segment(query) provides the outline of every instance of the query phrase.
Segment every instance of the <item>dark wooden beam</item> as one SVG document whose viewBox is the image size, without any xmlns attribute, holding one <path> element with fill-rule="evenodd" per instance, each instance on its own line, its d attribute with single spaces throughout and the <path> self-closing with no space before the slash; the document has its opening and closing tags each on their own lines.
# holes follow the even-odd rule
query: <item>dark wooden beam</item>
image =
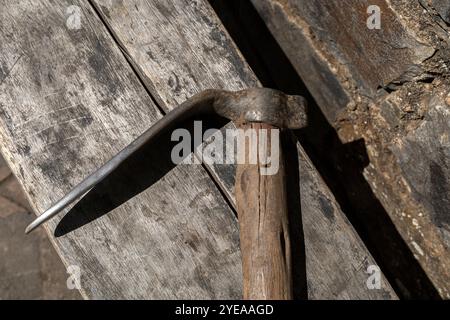
<svg viewBox="0 0 450 320">
<path fill-rule="evenodd" d="M 254 0 L 253 3 L 330 123 L 336 129 L 342 143 L 363 139 L 370 160 L 363 172 L 372 190 L 388 213 L 390 218 L 442 297 L 450 298 L 450 222 L 448 218 L 450 210 L 450 177 L 448 133 L 450 129 L 450 107 L 448 75 L 449 59 L 448 26 L 441 20 L 446 18 L 446 7 L 440 6 L 438 1 L 414 1 L 388 0 L 364 1 L 350 0 L 340 1 Z M 371 29 L 367 27 L 368 5 L 377 5 L 381 10 L 381 29 Z M 365 212 L 359 212 L 363 220 Z"/>
</svg>

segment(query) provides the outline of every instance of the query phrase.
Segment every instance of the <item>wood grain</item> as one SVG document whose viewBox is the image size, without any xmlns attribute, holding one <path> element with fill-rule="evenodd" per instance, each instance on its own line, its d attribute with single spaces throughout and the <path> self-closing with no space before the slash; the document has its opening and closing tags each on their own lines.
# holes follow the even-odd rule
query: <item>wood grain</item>
<svg viewBox="0 0 450 320">
<path fill-rule="evenodd" d="M 236 178 L 236 196 L 240 233 L 240 245 L 242 257 L 243 273 L 243 299 L 258 300 L 291 300 L 293 296 L 292 273 L 292 262 L 286 189 L 286 177 L 284 161 L 279 139 L 279 129 L 267 124 L 252 123 L 238 126 L 242 134 L 238 145 L 245 158 L 237 165 Z M 262 173 L 262 170 L 272 166 L 273 172 Z M 251 161 L 252 155 L 256 156 L 254 161 Z M 249 133 L 249 137 L 243 136 Z"/>
<path fill-rule="evenodd" d="M 161 105 L 164 110 L 172 108 L 187 96 L 209 88 L 237 90 L 260 84 L 245 62 L 211 8 L 206 1 L 167 1 L 163 3 L 155 1 L 92 1 L 122 49 L 153 96 Z M 345 299 L 353 298 L 384 299 L 397 297 L 384 279 L 382 290 L 368 290 L 365 282 L 368 276 L 366 272 L 367 266 L 375 263 L 341 210 L 316 170 L 309 161 L 302 147 L 298 144 L 298 162 L 301 184 L 295 189 L 302 208 L 302 218 L 297 211 L 297 219 L 303 219 L 305 238 L 306 261 L 296 267 L 304 269 L 306 263 L 307 281 L 307 288 L 301 288 L 311 299 L 332 298 Z M 219 165 L 208 166 L 208 170 L 230 200 L 234 204 L 235 166 Z M 236 128 L 231 123 L 225 128 Z M 176 69 L 176 77 L 172 76 Z M 296 260 L 303 259 L 299 255 Z"/>
<path fill-rule="evenodd" d="M 153 99 L 164 110 L 168 110 L 195 93 L 207 88 L 238 89 L 259 84 L 257 80 L 218 21 L 209 5 L 202 1 L 94 1 L 96 7 L 114 35 L 113 39 L 91 6 L 82 1 L 22 1 L 13 3 L 2 0 L 0 16 L 0 122 L 1 148 L 11 168 L 21 183 L 35 211 L 43 211 L 162 116 Z M 182 165 L 174 167 L 154 161 L 159 158 L 150 152 L 136 161 L 141 165 L 128 168 L 76 205 L 62 221 L 77 223 L 83 219 L 90 222 L 73 231 L 52 239 L 66 265 L 78 265 L 81 269 L 82 294 L 87 298 L 202 298 L 240 298 L 242 278 L 237 222 L 233 212 L 203 167 Z M 375 263 L 346 219 L 301 147 L 297 144 L 301 200 L 304 230 L 308 294 L 310 298 L 358 298 L 371 299 L 396 298 L 384 277 L 381 290 L 368 290 L 366 267 Z M 208 169 L 229 199 L 233 200 L 234 167 L 221 165 Z M 75 3 L 81 10 L 81 29 L 69 28 L 67 8 Z M 59 217 L 46 226 L 50 235 L 61 226 Z M 136 69 L 146 88 L 141 84 L 122 53 Z"/>
<path fill-rule="evenodd" d="M 75 2 L 82 10 L 82 27 L 78 30 L 70 30 L 66 25 L 66 10 L 73 1 L 23 1 L 19 2 L 1 1 L 1 64 L 10 76 L 3 78 L 0 96 L 2 150 L 25 190 L 35 211 L 40 213 L 130 142 L 159 118 L 161 114 L 155 106 L 91 7 L 84 1 Z M 239 298 L 241 294 L 241 271 L 238 231 L 233 213 L 207 174 L 201 166 L 182 166 L 167 168 L 157 163 L 154 156 L 144 154 L 141 167 L 127 169 L 85 205 L 80 205 L 71 213 L 82 218 L 103 212 L 108 213 L 66 235 L 56 238 L 52 235 L 61 219 L 52 220 L 46 227 L 66 265 L 80 266 L 82 295 L 91 299 L 137 298 Z M 127 199 L 129 189 L 136 189 L 135 195 L 122 203 L 113 203 L 118 197 Z M 141 183 L 143 179 L 155 181 L 147 187 Z"/>
<path fill-rule="evenodd" d="M 414 256 L 423 268 L 442 298 L 450 298 L 450 227 L 448 216 L 450 205 L 448 158 L 443 158 L 442 154 L 450 154 L 446 136 L 449 121 L 448 104 L 449 84 L 448 80 L 449 47 L 448 34 L 450 30 L 444 21 L 448 20 L 446 1 L 412 1 L 390 0 L 363 1 L 349 0 L 341 1 L 313 2 L 294 0 L 252 0 L 253 4 L 307 86 L 330 123 L 337 131 L 343 143 L 364 138 L 370 162 L 363 174 Z M 381 10 L 381 29 L 371 29 L 366 26 L 369 5 L 377 5 Z M 405 296 L 421 295 L 420 282 L 413 277 L 410 281 L 420 285 L 415 292 L 402 291 Z M 411 264 L 394 263 L 392 267 L 401 266 L 397 272 L 402 273 Z M 393 248 L 392 261 L 405 253 Z M 371 226 L 379 224 L 380 218 L 373 217 Z M 382 235 L 386 243 L 393 243 L 389 238 Z"/>
</svg>

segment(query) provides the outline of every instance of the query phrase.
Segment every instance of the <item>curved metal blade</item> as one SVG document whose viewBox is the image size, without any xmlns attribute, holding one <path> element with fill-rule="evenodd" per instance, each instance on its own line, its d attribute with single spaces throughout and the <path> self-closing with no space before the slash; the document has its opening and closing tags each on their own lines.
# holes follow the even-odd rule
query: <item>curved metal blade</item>
<svg viewBox="0 0 450 320">
<path fill-rule="evenodd" d="M 37 218 L 26 228 L 25 233 L 29 233 L 55 216 L 78 198 L 84 195 L 116 169 L 123 162 L 134 153 L 168 127 L 175 125 L 190 116 L 194 116 L 199 113 L 211 111 L 214 98 L 219 90 L 207 90 L 192 97 L 159 120 L 150 128 L 141 135 L 95 172 L 90 175 L 56 203 Z"/>
</svg>

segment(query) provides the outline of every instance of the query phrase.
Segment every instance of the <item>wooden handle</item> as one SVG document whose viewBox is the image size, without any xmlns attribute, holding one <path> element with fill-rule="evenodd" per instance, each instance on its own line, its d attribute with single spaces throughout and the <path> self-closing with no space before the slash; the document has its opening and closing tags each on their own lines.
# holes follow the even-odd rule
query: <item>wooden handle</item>
<svg viewBox="0 0 450 320">
<path fill-rule="evenodd" d="M 278 134 L 272 134 L 272 130 L 279 130 L 270 125 L 258 123 L 253 123 L 239 126 L 246 131 L 251 128 L 256 132 L 257 142 L 246 139 L 243 145 L 243 139 L 238 140 L 238 152 L 242 152 L 244 144 L 246 160 L 243 164 L 238 160 L 236 179 L 236 196 L 238 216 L 240 228 L 240 243 L 242 255 L 243 275 L 243 299 L 273 300 L 292 299 L 293 293 L 292 284 L 291 247 L 289 237 L 284 162 Z M 269 167 L 273 169 L 277 166 L 277 162 L 267 165 L 267 159 L 278 161 L 278 170 L 275 174 L 263 175 L 262 169 Z M 252 162 L 248 156 L 251 151 L 250 147 L 257 149 L 257 162 Z M 277 145 L 278 159 L 271 154 L 271 149 Z"/>
</svg>

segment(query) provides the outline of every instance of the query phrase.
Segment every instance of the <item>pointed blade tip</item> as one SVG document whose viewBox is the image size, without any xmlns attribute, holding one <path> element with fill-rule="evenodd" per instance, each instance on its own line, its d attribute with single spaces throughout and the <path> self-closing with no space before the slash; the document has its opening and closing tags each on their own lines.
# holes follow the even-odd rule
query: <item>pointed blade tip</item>
<svg viewBox="0 0 450 320">
<path fill-rule="evenodd" d="M 29 234 L 39 226 L 37 225 L 33 225 L 33 223 L 31 223 L 31 224 L 27 226 L 25 230 L 25 234 Z"/>
</svg>

